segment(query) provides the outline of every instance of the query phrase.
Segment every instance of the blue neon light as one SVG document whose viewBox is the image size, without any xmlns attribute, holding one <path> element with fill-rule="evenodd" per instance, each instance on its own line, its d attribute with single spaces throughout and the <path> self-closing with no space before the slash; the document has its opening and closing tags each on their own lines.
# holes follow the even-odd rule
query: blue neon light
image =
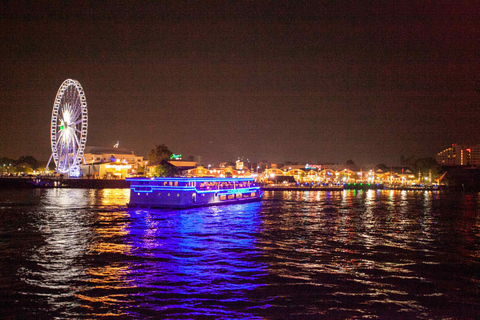
<svg viewBox="0 0 480 320">
<path fill-rule="evenodd" d="M 198 190 L 194 187 L 177 187 L 179 188 L 165 187 L 158 186 L 148 188 L 148 191 L 146 187 L 140 186 L 136 187 L 132 186 L 132 190 L 137 193 L 149 193 L 167 191 L 175 192 L 182 191 L 193 191 L 200 194 L 205 193 L 231 194 L 243 193 L 254 192 L 261 189 L 258 187 L 242 188 L 236 189 L 223 189 L 217 190 L 219 189 L 211 190 Z M 140 189 L 144 187 L 146 189 Z"/>
<path fill-rule="evenodd" d="M 171 192 L 180 191 L 190 191 L 202 194 L 212 193 L 227 194 L 235 194 L 240 193 L 255 192 L 261 188 L 255 185 L 241 188 L 221 189 L 199 190 L 194 186 L 162 186 L 158 184 L 150 184 L 150 182 L 177 182 L 181 183 L 200 182 L 254 182 L 254 178 L 128 178 L 127 180 L 131 181 L 131 190 L 137 193 L 150 193 L 164 191 L 173 191 Z M 146 182 L 149 184 L 142 184 Z"/>
<path fill-rule="evenodd" d="M 216 178 L 207 177 L 203 178 L 126 178 L 126 180 L 131 181 L 166 181 L 171 182 L 169 181 L 188 182 L 240 182 L 249 181 L 253 182 L 255 180 L 252 178 Z"/>
</svg>

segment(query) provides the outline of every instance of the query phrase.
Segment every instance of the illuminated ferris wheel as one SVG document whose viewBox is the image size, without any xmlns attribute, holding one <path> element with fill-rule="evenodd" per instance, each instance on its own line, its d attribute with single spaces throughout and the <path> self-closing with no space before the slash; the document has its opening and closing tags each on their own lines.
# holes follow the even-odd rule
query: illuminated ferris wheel
<svg viewBox="0 0 480 320">
<path fill-rule="evenodd" d="M 51 141 L 52 155 L 49 162 L 54 159 L 56 166 L 56 171 L 71 176 L 79 176 L 80 172 L 80 165 L 84 157 L 84 151 L 86 142 L 88 122 L 87 104 L 84 92 L 81 84 L 77 81 L 72 79 L 68 79 L 63 82 L 58 91 L 55 100 L 52 113 L 51 124 Z"/>
</svg>

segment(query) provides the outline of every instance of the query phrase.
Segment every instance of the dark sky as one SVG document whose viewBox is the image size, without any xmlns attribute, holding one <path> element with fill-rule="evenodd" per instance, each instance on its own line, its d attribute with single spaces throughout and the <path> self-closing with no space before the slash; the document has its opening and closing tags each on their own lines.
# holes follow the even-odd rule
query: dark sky
<svg viewBox="0 0 480 320">
<path fill-rule="evenodd" d="M 239 157 L 277 162 L 296 161 L 345 163 L 349 158 L 362 165 L 383 163 L 397 165 L 401 156 L 432 156 L 453 143 L 480 143 L 480 7 L 476 1 L 289 1 L 204 1 L 196 4 L 192 1 L 115 1 L 85 4 L 79 2 L 1 1 L 0 6 L 0 157 L 18 158 L 23 155 L 32 155 L 41 160 L 48 160 L 50 153 L 50 119 L 55 95 L 62 82 L 69 77 L 78 80 L 85 90 L 89 114 L 87 146 L 112 146 L 119 140 L 121 147 L 135 149 L 144 155 L 157 144 L 165 144 L 175 153 L 204 156 L 206 162 L 234 161 Z"/>
</svg>

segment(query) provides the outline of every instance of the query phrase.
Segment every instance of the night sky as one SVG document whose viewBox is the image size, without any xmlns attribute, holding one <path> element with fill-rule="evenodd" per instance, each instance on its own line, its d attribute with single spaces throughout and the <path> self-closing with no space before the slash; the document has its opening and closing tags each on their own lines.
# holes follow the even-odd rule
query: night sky
<svg viewBox="0 0 480 320">
<path fill-rule="evenodd" d="M 345 163 L 349 158 L 362 165 L 399 164 L 401 156 L 430 157 L 454 143 L 480 143 L 480 7 L 477 1 L 288 1 L 203 1 L 196 4 L 192 1 L 116 1 L 85 4 L 81 2 L 1 1 L 0 6 L 0 157 L 16 158 L 28 154 L 45 161 L 50 157 L 50 119 L 56 91 L 66 78 L 78 79 L 85 91 L 89 115 L 87 145 L 112 147 L 119 140 L 121 147 L 133 149 L 144 155 L 157 144 L 166 144 L 174 154 L 202 155 L 207 163 L 234 161 L 239 157 L 256 161 L 306 161 L 312 163 Z"/>
</svg>

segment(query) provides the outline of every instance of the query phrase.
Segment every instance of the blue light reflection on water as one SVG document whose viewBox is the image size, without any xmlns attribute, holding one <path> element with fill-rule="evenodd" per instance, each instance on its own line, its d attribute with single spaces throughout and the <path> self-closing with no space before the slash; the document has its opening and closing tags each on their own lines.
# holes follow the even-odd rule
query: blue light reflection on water
<svg viewBox="0 0 480 320">
<path fill-rule="evenodd" d="M 399 191 L 285 192 L 266 192 L 263 202 L 182 210 L 127 210 L 128 190 L 51 189 L 47 190 L 2 190 L 0 196 L 0 316 L 7 318 L 95 318 L 104 317 L 133 318 L 321 318 L 473 318 L 480 313 L 480 194 Z"/>
<path fill-rule="evenodd" d="M 144 257 L 143 261 L 132 266 L 128 276 L 133 279 L 132 285 L 142 288 L 142 292 L 137 294 L 143 308 L 170 313 L 195 316 L 201 315 L 216 316 L 255 317 L 247 311 L 238 310 L 240 305 L 246 308 L 255 308 L 255 303 L 246 296 L 247 292 L 264 284 L 258 279 L 266 274 L 266 264 L 257 261 L 262 252 L 256 246 L 256 234 L 261 233 L 260 202 L 248 204 L 169 211 L 165 210 L 130 210 L 129 238 L 133 249 L 131 253 L 137 259 Z"/>
</svg>

